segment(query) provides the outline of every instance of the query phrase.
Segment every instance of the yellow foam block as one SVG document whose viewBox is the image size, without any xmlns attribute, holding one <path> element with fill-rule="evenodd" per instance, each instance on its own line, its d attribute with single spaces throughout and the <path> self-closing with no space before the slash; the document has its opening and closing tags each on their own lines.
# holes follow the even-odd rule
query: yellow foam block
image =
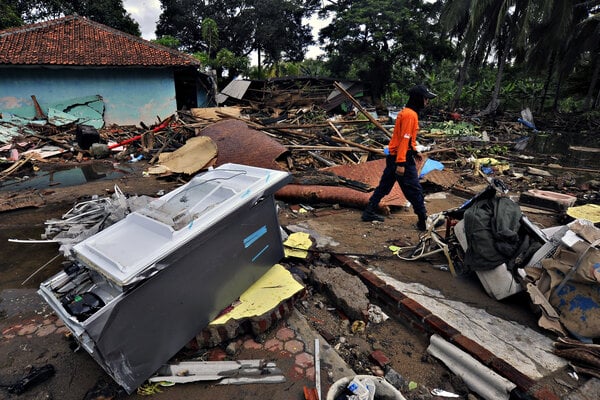
<svg viewBox="0 0 600 400">
<path fill-rule="evenodd" d="M 284 244 L 284 253 L 286 258 L 287 257 L 306 258 L 308 254 L 306 250 L 310 248 L 312 245 L 309 234 L 304 232 L 297 232 L 290 234 Z"/>
<path fill-rule="evenodd" d="M 237 320 L 261 315 L 273 309 L 283 301 L 293 296 L 304 288 L 300 283 L 295 280 L 289 271 L 279 264 L 276 264 L 252 285 L 240 296 L 239 303 L 229 312 L 217 318 L 210 323 L 211 325 L 222 324 L 231 319 Z"/>
<path fill-rule="evenodd" d="M 585 219 L 593 223 L 597 223 L 600 222 L 600 205 L 592 204 L 581 205 L 583 206 L 571 207 L 567 208 L 567 214 L 572 217 L 578 219 Z"/>
</svg>

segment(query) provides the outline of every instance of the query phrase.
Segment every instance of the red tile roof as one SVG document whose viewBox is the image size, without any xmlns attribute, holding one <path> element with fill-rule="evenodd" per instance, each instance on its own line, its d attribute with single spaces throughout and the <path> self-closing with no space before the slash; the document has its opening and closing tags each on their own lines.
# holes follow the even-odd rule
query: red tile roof
<svg viewBox="0 0 600 400">
<path fill-rule="evenodd" d="M 57 65 L 80 66 L 177 66 L 200 65 L 199 61 L 185 54 L 95 22 L 80 16 L 68 16 L 63 18 L 0 31 L 0 65 Z"/>
</svg>

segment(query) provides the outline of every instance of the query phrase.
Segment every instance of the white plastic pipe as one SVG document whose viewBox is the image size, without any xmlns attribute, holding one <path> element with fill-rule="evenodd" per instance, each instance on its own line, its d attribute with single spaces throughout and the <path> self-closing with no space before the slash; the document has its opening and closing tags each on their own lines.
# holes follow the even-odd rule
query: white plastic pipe
<svg viewBox="0 0 600 400">
<path fill-rule="evenodd" d="M 442 361 L 452 372 L 461 377 L 470 389 L 478 394 L 486 400 L 494 400 L 509 399 L 510 393 L 516 386 L 515 384 L 486 367 L 471 356 L 445 340 L 440 336 L 435 334 L 430 337 L 430 344 L 427 350 L 428 353 Z"/>
</svg>

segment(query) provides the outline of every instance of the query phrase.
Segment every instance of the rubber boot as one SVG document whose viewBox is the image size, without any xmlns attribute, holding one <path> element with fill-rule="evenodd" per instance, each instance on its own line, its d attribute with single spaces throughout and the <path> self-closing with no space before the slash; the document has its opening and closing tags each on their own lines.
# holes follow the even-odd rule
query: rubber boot
<svg viewBox="0 0 600 400">
<path fill-rule="evenodd" d="M 375 207 L 369 203 L 363 212 L 361 217 L 362 221 L 368 222 L 371 221 L 375 221 L 382 222 L 384 221 L 384 217 L 380 215 L 375 212 Z"/>
<path fill-rule="evenodd" d="M 416 225 L 416 229 L 420 231 L 424 231 L 427 229 L 426 224 L 427 216 L 424 214 L 420 214 L 422 215 L 418 215 L 418 221 Z"/>
</svg>

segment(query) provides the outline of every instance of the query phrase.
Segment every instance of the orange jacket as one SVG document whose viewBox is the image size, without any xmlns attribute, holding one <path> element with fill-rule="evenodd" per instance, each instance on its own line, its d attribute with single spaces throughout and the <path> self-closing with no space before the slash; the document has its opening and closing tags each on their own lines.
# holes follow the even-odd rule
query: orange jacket
<svg viewBox="0 0 600 400">
<path fill-rule="evenodd" d="M 416 139 L 419 128 L 418 119 L 418 114 L 410 108 L 405 107 L 398 115 L 396 121 L 392 137 L 388 145 L 390 154 L 396 154 L 396 163 L 405 163 L 407 158 L 407 151 L 416 149 Z"/>
</svg>

